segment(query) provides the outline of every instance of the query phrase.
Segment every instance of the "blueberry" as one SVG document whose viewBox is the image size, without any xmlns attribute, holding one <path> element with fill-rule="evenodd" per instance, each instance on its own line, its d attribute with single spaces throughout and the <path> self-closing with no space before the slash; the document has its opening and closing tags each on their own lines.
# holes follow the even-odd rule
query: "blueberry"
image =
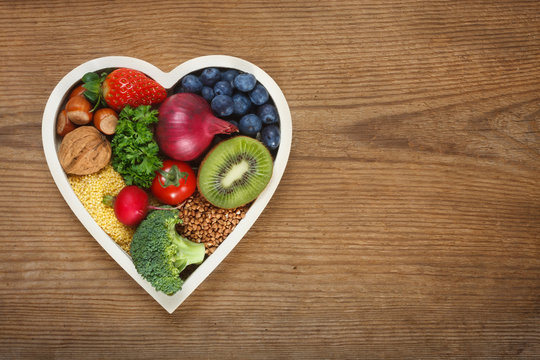
<svg viewBox="0 0 540 360">
<path fill-rule="evenodd" d="M 279 120 L 279 116 L 277 110 L 275 106 L 271 104 L 265 104 L 261 106 L 257 109 L 257 114 L 261 119 L 264 124 L 273 124 L 278 122 Z"/>
<path fill-rule="evenodd" d="M 261 131 L 261 139 L 263 143 L 268 149 L 273 150 L 277 149 L 279 147 L 280 141 L 280 131 L 278 127 L 274 125 L 266 125 Z"/>
<path fill-rule="evenodd" d="M 247 92 L 252 91 L 256 84 L 256 80 L 255 76 L 249 73 L 243 73 L 236 76 L 233 83 L 236 89 L 243 92 Z"/>
<path fill-rule="evenodd" d="M 202 97 L 208 101 L 209 102 L 213 99 L 214 95 L 214 91 L 212 87 L 204 86 L 202 87 L 201 93 Z"/>
<path fill-rule="evenodd" d="M 269 98 L 269 95 L 265 87 L 260 84 L 257 84 L 255 88 L 249 93 L 249 96 L 253 104 L 257 105 L 261 105 L 267 102 Z"/>
<path fill-rule="evenodd" d="M 211 107 L 214 112 L 219 116 L 228 116 L 232 114 L 234 109 L 234 105 L 233 101 L 231 97 L 226 95 L 217 95 L 212 99 L 211 103 Z"/>
<path fill-rule="evenodd" d="M 212 86 L 221 79 L 221 72 L 216 68 L 205 68 L 202 72 L 200 76 L 200 79 L 203 85 L 210 86 Z"/>
<path fill-rule="evenodd" d="M 255 137 L 262 127 L 262 123 L 260 119 L 257 115 L 253 114 L 247 114 L 242 117 L 239 122 L 239 126 L 238 126 L 240 133 L 248 136 Z"/>
<path fill-rule="evenodd" d="M 241 93 L 237 93 L 233 95 L 234 109 L 234 114 L 238 115 L 242 115 L 246 114 L 249 110 L 251 106 L 251 102 L 250 100 L 245 94 Z"/>
<path fill-rule="evenodd" d="M 225 95 L 232 96 L 233 90 L 232 86 L 230 82 L 221 80 L 217 82 L 214 86 L 214 94 L 217 95 Z"/>
<path fill-rule="evenodd" d="M 187 92 L 196 93 L 200 92 L 203 86 L 202 82 L 201 82 L 197 76 L 190 74 L 185 76 L 184 76 L 181 82 L 183 89 Z"/>
<path fill-rule="evenodd" d="M 234 79 L 238 74 L 239 73 L 237 70 L 233 69 L 230 69 L 223 72 L 221 78 L 222 80 L 227 81 L 231 83 L 232 86 L 233 84 Z"/>
</svg>

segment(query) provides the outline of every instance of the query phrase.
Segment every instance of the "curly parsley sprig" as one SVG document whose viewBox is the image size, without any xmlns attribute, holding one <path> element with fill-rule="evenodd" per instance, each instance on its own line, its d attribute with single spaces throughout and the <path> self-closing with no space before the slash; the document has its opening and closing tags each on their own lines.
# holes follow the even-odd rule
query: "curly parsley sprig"
<svg viewBox="0 0 540 360">
<path fill-rule="evenodd" d="M 133 108 L 128 105 L 120 112 L 115 135 L 111 143 L 113 157 L 112 162 L 113 168 L 122 175 L 127 185 L 136 185 L 142 188 L 149 188 L 155 176 L 155 171 L 159 169 L 162 165 L 162 161 L 158 156 L 159 149 L 158 145 L 154 139 L 150 126 L 158 121 L 157 110 L 152 110 L 151 106 L 147 105 L 143 105 Z"/>
</svg>

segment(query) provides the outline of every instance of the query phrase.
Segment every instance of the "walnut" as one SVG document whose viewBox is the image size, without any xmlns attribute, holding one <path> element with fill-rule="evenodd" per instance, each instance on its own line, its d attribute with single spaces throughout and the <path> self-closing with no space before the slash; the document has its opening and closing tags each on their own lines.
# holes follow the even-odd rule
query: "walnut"
<svg viewBox="0 0 540 360">
<path fill-rule="evenodd" d="M 111 158 L 111 147 L 109 142 L 104 135 L 99 132 L 94 126 L 81 126 L 65 135 L 60 145 L 58 153 L 60 163 L 67 174 L 86 175 L 97 172 L 108 164 Z"/>
</svg>

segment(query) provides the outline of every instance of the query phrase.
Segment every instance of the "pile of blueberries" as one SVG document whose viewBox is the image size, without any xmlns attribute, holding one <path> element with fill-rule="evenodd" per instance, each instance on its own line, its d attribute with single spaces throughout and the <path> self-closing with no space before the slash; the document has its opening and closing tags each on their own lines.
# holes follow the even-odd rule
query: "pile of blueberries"
<svg viewBox="0 0 540 360">
<path fill-rule="evenodd" d="M 240 72 L 235 69 L 222 69 L 211 67 L 196 73 L 186 75 L 181 80 L 177 92 L 186 92 L 198 94 L 207 100 L 216 116 L 232 123 L 237 126 L 241 134 L 259 139 L 269 150 L 274 151 L 279 147 L 280 140 L 279 117 L 277 110 L 265 87 L 257 81 L 253 74 Z"/>
</svg>

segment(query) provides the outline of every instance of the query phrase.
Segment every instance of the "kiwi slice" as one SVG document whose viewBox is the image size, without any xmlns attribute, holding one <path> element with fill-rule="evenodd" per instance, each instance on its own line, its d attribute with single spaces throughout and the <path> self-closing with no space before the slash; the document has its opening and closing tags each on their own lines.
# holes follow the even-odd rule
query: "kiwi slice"
<svg viewBox="0 0 540 360">
<path fill-rule="evenodd" d="M 209 202 L 218 207 L 230 209 L 244 205 L 254 200 L 264 189 L 272 176 L 273 166 L 272 156 L 266 147 L 258 140 L 245 136 L 238 136 L 219 143 L 206 155 L 199 168 L 198 175 L 198 190 Z"/>
</svg>

